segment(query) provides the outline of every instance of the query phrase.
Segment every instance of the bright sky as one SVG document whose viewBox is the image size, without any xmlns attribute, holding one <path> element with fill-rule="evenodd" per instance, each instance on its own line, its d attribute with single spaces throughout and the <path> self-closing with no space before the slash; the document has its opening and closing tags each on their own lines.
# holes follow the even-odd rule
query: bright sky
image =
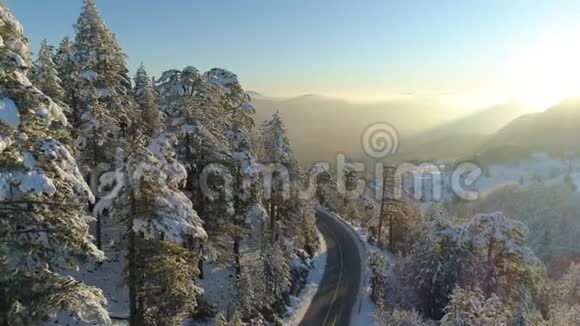
<svg viewBox="0 0 580 326">
<path fill-rule="evenodd" d="M 359 100 L 375 100 L 403 93 L 444 95 L 481 104 L 513 98 L 525 101 L 539 109 L 551 104 L 566 96 L 580 93 L 580 0 L 537 1 L 533 0 L 401 0 L 397 1 L 377 0 L 204 0 L 96 0 L 102 15 L 109 26 L 117 35 L 130 60 L 132 71 L 142 60 L 153 75 L 159 75 L 163 70 L 193 65 L 202 71 L 218 65 L 239 74 L 245 88 L 275 96 L 286 96 L 304 93 L 316 93 Z M 5 0 L 22 22 L 35 50 L 43 38 L 56 45 L 64 35 L 72 35 L 72 26 L 80 12 L 81 0 Z"/>
</svg>

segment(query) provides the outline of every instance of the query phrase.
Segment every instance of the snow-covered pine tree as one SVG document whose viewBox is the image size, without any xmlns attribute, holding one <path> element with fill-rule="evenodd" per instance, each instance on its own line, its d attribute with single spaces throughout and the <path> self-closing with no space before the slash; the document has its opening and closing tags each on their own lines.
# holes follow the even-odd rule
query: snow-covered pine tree
<svg viewBox="0 0 580 326">
<path fill-rule="evenodd" d="M 133 91 L 132 91 L 135 101 L 139 104 L 141 104 L 141 100 L 143 95 L 143 91 L 147 86 L 151 84 L 151 80 L 148 75 L 145 67 L 143 63 L 141 63 L 135 74 L 135 77 L 133 78 L 134 84 Z"/>
<path fill-rule="evenodd" d="M 161 132 L 163 122 L 163 118 L 160 110 L 156 92 L 151 80 L 149 78 L 143 64 L 141 64 L 134 79 L 135 86 L 132 93 L 135 101 L 139 107 L 139 112 L 138 121 L 134 122 L 139 124 L 138 128 L 142 129 L 145 135 L 151 138 L 157 135 Z"/>
<path fill-rule="evenodd" d="M 263 147 L 262 156 L 260 160 L 264 162 L 284 165 L 288 169 L 291 174 L 291 177 L 296 177 L 295 173 L 297 172 L 297 163 L 294 157 L 287 134 L 287 131 L 284 123 L 278 111 L 273 115 L 271 120 L 265 122 L 260 129 L 261 136 L 261 147 Z"/>
<path fill-rule="evenodd" d="M 369 258 L 370 275 L 371 287 L 371 299 L 376 303 L 381 303 L 384 298 L 384 294 L 386 282 L 386 275 L 389 266 L 389 262 L 379 251 L 375 250 L 370 253 Z"/>
<path fill-rule="evenodd" d="M 313 165 L 309 170 L 308 175 L 310 176 L 316 187 L 316 191 L 314 195 L 315 201 L 320 205 L 332 210 L 336 211 L 338 204 L 337 184 L 336 179 L 326 166 L 321 163 Z"/>
<path fill-rule="evenodd" d="M 291 284 L 291 273 L 289 257 L 280 243 L 273 243 L 262 250 L 260 258 L 262 269 L 259 275 L 261 283 L 263 283 L 258 294 L 261 298 L 261 303 L 269 307 L 276 303 L 280 303 L 288 292 Z"/>
<path fill-rule="evenodd" d="M 67 117 L 73 128 L 73 132 L 77 128 L 80 117 L 78 111 L 77 84 L 79 69 L 72 47 L 69 37 L 65 37 L 61 42 L 55 54 L 54 59 L 64 93 L 62 100 L 69 106 L 70 110 L 67 115 Z"/>
<path fill-rule="evenodd" d="M 82 113 L 79 119 L 75 133 L 77 136 L 75 142 L 77 150 L 78 159 L 77 160 L 83 173 L 87 179 L 92 180 L 97 177 L 100 178 L 99 171 L 106 171 L 112 168 L 116 161 L 120 161 L 118 155 L 122 153 L 119 149 L 126 145 L 121 138 L 117 137 L 120 127 L 118 121 L 110 112 L 100 100 L 95 88 L 92 85 L 93 79 L 91 74 L 82 74 L 83 78 L 79 79 L 78 106 L 78 113 Z M 96 244 L 101 249 L 102 236 L 101 232 L 103 215 L 105 211 L 95 212 L 96 220 L 95 230 Z M 89 209 L 92 210 L 94 206 L 90 205 Z"/>
<path fill-rule="evenodd" d="M 247 230 L 253 226 L 257 226 L 262 223 L 265 213 L 261 203 L 261 196 L 259 178 L 259 169 L 254 155 L 252 149 L 249 133 L 238 125 L 233 125 L 225 134 L 233 151 L 234 165 L 232 173 L 233 177 L 232 185 L 234 198 L 235 224 L 243 229 Z M 239 242 L 243 238 L 242 234 L 234 234 L 234 254 L 236 261 L 236 265 L 239 273 Z"/>
<path fill-rule="evenodd" d="M 117 42 L 115 34 L 107 28 L 99 13 L 94 0 L 85 0 L 82 11 L 75 26 L 75 38 L 73 48 L 79 69 L 79 79 L 86 79 L 89 75 L 92 82 L 90 86 L 94 87 L 98 98 L 119 122 L 121 135 L 115 135 L 124 137 L 131 118 L 133 104 L 128 95 L 131 88 L 131 84 L 126 63 L 126 56 Z"/>
<path fill-rule="evenodd" d="M 55 103 L 61 103 L 64 99 L 64 90 L 61 85 L 61 81 L 58 75 L 58 71 L 55 63 L 53 60 L 53 47 L 48 44 L 46 40 L 44 40 L 41 45 L 37 59 L 34 64 L 31 75 L 31 80 L 34 86 L 35 86 L 46 95 L 50 97 Z"/>
<path fill-rule="evenodd" d="M 204 74 L 205 79 L 217 85 L 223 92 L 220 97 L 222 105 L 232 116 L 229 122 L 229 128 L 224 132 L 233 151 L 234 165 L 232 169 L 233 181 L 234 208 L 235 213 L 231 235 L 233 242 L 234 265 L 239 279 L 241 277 L 240 246 L 241 241 L 250 236 L 252 232 L 257 230 L 267 219 L 267 214 L 262 205 L 262 195 L 259 168 L 253 148 L 251 133 L 254 123 L 252 115 L 255 111 L 253 107 L 249 102 L 249 98 L 238 81 L 237 76 L 223 69 L 215 68 Z M 219 76 L 226 76 L 229 78 L 219 78 Z"/>
<path fill-rule="evenodd" d="M 426 316 L 435 319 L 440 319 L 445 313 L 444 309 L 455 286 L 459 281 L 460 271 L 457 267 L 466 264 L 463 247 L 464 235 L 462 229 L 452 224 L 446 216 L 440 216 L 423 225 L 407 261 L 403 273 L 413 288 L 418 299 L 418 304 L 416 308 Z"/>
<path fill-rule="evenodd" d="M 374 325 L 377 326 L 432 326 L 436 324 L 431 322 L 423 319 L 418 312 L 414 311 L 400 310 L 389 311 L 383 308 L 384 307 L 379 307 L 374 315 Z"/>
<path fill-rule="evenodd" d="M 419 207 L 406 198 L 399 199 L 392 196 L 388 195 L 384 202 L 384 218 L 388 232 L 387 231 L 389 247 L 394 251 L 407 254 L 412 244 L 414 237 L 421 227 L 423 222 Z"/>
<path fill-rule="evenodd" d="M 231 253 L 228 243 L 229 234 L 233 232 L 234 203 L 232 191 L 232 173 L 234 165 L 232 150 L 224 133 L 227 127 L 227 121 L 223 119 L 223 111 L 216 99 L 219 95 L 219 89 L 205 81 L 194 67 L 187 67 L 181 71 L 177 70 L 165 71 L 157 82 L 162 110 L 167 116 L 167 131 L 164 133 L 178 138 L 177 159 L 187 168 L 188 178 L 185 188 L 188 192 L 196 210 L 204 221 L 207 232 L 210 236 L 207 250 L 214 259 L 223 260 Z"/>
<path fill-rule="evenodd" d="M 441 326 L 451 326 L 462 325 L 477 326 L 500 325 L 506 325 L 510 324 L 511 312 L 501 299 L 493 293 L 488 297 L 484 296 L 483 291 L 478 288 L 471 289 L 471 288 L 464 289 L 456 287 L 451 295 L 449 305 L 445 308 L 446 313 L 441 322 Z"/>
<path fill-rule="evenodd" d="M 180 71 L 175 69 L 164 72 L 156 84 L 162 99 L 162 109 L 168 116 L 172 120 L 194 120 L 200 123 L 213 133 L 217 135 L 223 133 L 230 125 L 226 109 L 223 107 L 220 99 L 223 94 L 223 89 L 217 85 L 206 81 L 194 66 L 189 66 Z"/>
<path fill-rule="evenodd" d="M 570 306 L 575 305 L 580 306 L 580 293 L 576 290 L 580 288 L 580 264 L 572 263 L 566 272 L 561 278 L 554 286 L 557 298 L 560 303 L 570 305 Z"/>
<path fill-rule="evenodd" d="M 510 218 L 499 212 L 489 214 L 478 214 L 465 226 L 467 241 L 466 246 L 472 251 L 470 268 L 464 268 L 463 273 L 468 286 L 480 288 L 486 297 L 495 292 L 513 311 L 519 306 L 527 304 L 530 293 L 534 287 L 543 268 L 542 264 L 527 245 L 526 240 L 528 229 L 522 222 Z"/>
<path fill-rule="evenodd" d="M 351 198 L 350 193 L 356 188 L 359 181 L 359 176 L 356 174 L 358 173 L 351 162 L 345 163 L 344 174 L 344 192 L 339 192 L 339 196 L 341 197 L 341 204 L 339 212 L 342 216 L 351 220 L 356 220 L 361 218 L 356 207 L 358 198 Z"/>
<path fill-rule="evenodd" d="M 545 307 L 539 307 L 531 317 L 530 324 L 535 326 L 568 325 L 575 325 L 580 323 L 580 294 L 577 289 L 580 287 L 580 264 L 572 263 L 569 267 L 564 275 L 558 280 L 550 282 L 549 285 L 546 298 L 542 303 Z M 548 310 L 547 314 L 545 310 Z"/>
<path fill-rule="evenodd" d="M 220 68 L 213 68 L 202 75 L 206 81 L 219 87 L 224 93 L 220 98 L 221 105 L 229 114 L 232 121 L 232 125 L 241 127 L 247 131 L 255 125 L 252 116 L 256 111 L 255 107 L 251 104 L 251 98 L 244 90 L 239 81 L 237 75 L 227 70 Z"/>
<path fill-rule="evenodd" d="M 47 96 L 31 85 L 26 75 L 31 65 L 27 40 L 23 35 L 23 30 L 4 3 L 0 2 L 0 101 L 0 274 L 2 278 L 2 305 L 0 309 L 0 324 L 14 325 L 49 324 L 92 325 L 110 325 L 111 321 L 105 308 L 106 302 L 100 290 L 83 284 L 71 278 L 60 275 L 57 271 L 78 264 L 80 259 L 103 259 L 103 254 L 91 243 L 87 222 L 92 219 L 84 213 L 84 205 L 93 198 L 91 191 L 83 180 L 76 163 L 69 150 L 69 138 L 64 127 L 68 123 L 61 108 Z"/>
<path fill-rule="evenodd" d="M 114 136 L 120 132 L 118 121 L 100 100 L 96 89 L 92 86 L 93 76 L 85 73 L 83 78 L 78 81 L 81 88 L 79 94 L 79 106 L 81 114 L 76 131 L 78 135 L 76 141 L 77 148 L 80 152 L 79 157 L 79 161 L 84 171 L 96 170 L 100 166 L 108 166 L 112 164 L 115 158 L 116 153 L 115 149 L 123 146 L 120 138 Z"/>
<path fill-rule="evenodd" d="M 265 198 L 265 200 L 270 218 L 270 230 L 272 239 L 278 238 L 278 232 L 276 230 L 283 221 L 287 212 L 281 209 L 288 198 L 284 198 L 285 194 L 289 194 L 288 190 L 296 185 L 300 176 L 300 169 L 294 157 L 287 134 L 286 128 L 278 112 L 273 115 L 271 120 L 267 121 L 262 125 L 260 130 L 261 138 L 260 143 L 262 156 L 259 158 L 261 163 L 270 168 L 264 173 L 271 173 L 271 185 L 266 185 L 269 189 L 270 198 Z"/>
<path fill-rule="evenodd" d="M 143 91 L 143 97 L 140 110 L 141 110 L 141 119 L 144 123 L 143 128 L 145 128 L 145 133 L 149 138 L 153 137 L 161 132 L 163 127 L 163 118 L 160 110 L 159 109 L 158 101 L 153 86 L 148 84 Z"/>
<path fill-rule="evenodd" d="M 125 190 L 114 206 L 114 215 L 126 221 L 127 231 L 127 284 L 129 288 L 131 325 L 176 325 L 192 314 L 197 304 L 197 297 L 202 291 L 194 284 L 199 272 L 197 264 L 201 254 L 201 244 L 207 237 L 201 221 L 193 209 L 190 200 L 178 189 L 186 177 L 185 168 L 175 160 L 173 148 L 174 140 L 163 135 L 153 140 L 148 149 L 144 147 L 146 137 L 140 137 L 138 132 L 131 143 L 126 165 L 123 170 L 125 177 Z"/>
<path fill-rule="evenodd" d="M 123 153 L 117 149 L 126 147 L 127 143 L 124 139 L 135 128 L 130 128 L 130 122 L 135 120 L 136 111 L 134 102 L 129 97 L 131 82 L 127 74 L 126 61 L 126 56 L 122 51 L 113 32 L 108 29 L 100 15 L 94 0 L 85 0 L 81 13 L 75 26 L 75 36 L 73 48 L 78 69 L 75 94 L 76 112 L 79 117 L 76 133 L 79 150 L 79 159 L 83 165 L 83 172 L 93 174 L 103 168 L 110 167 L 116 160 L 121 161 L 120 157 L 114 156 Z M 97 243 L 100 247 L 101 240 L 100 231 L 102 223 L 102 216 L 97 214 L 96 233 Z"/>
<path fill-rule="evenodd" d="M 302 198 L 299 189 L 304 189 L 302 178 L 297 180 L 297 186 L 291 191 L 288 199 L 281 202 L 280 206 L 277 210 L 279 224 L 277 229 L 278 237 L 282 237 L 286 243 L 292 247 L 295 253 L 303 252 L 299 256 L 308 256 L 312 257 L 316 253 L 319 248 L 319 242 L 318 233 L 315 225 L 316 221 L 315 215 L 314 202 L 308 199 Z M 302 255 L 305 251 L 306 255 Z"/>
</svg>

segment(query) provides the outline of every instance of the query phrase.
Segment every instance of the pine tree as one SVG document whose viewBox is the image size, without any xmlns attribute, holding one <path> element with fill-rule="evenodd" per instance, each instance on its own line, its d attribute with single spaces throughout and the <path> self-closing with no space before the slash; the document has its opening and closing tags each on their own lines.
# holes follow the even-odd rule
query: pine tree
<svg viewBox="0 0 580 326">
<path fill-rule="evenodd" d="M 204 221 L 206 229 L 210 235 L 206 250 L 213 252 L 212 257 L 219 260 L 228 260 L 231 249 L 227 248 L 228 239 L 231 233 L 236 233 L 233 221 L 234 213 L 234 200 L 232 190 L 234 160 L 232 156 L 232 150 L 224 133 L 227 127 L 226 121 L 222 119 L 222 111 L 216 99 L 219 95 L 214 87 L 205 81 L 194 67 L 187 67 L 182 70 L 171 70 L 164 72 L 162 76 L 157 82 L 157 87 L 159 91 L 162 110 L 166 115 L 168 128 L 165 134 L 177 138 L 178 144 L 176 149 L 178 161 L 186 167 L 188 176 L 185 188 L 189 191 L 194 207 Z"/>
<path fill-rule="evenodd" d="M 578 293 L 577 289 L 580 288 L 580 264 L 572 263 L 569 267 L 565 274 L 556 283 L 554 287 L 556 293 L 555 294 L 557 298 L 559 303 L 566 304 L 571 306 L 575 305 L 580 306 L 580 293 Z"/>
<path fill-rule="evenodd" d="M 114 215 L 126 222 L 127 246 L 127 284 L 129 289 L 131 325 L 177 325 L 193 312 L 197 304 L 196 298 L 201 292 L 194 282 L 198 275 L 197 263 L 200 257 L 201 244 L 207 237 L 200 220 L 186 196 L 178 190 L 179 186 L 186 177 L 185 169 L 174 158 L 174 152 L 170 141 L 162 136 L 153 140 L 148 149 L 144 147 L 144 138 L 137 135 L 131 144 L 127 162 L 122 171 L 125 175 L 125 190 L 114 206 Z"/>
<path fill-rule="evenodd" d="M 262 152 L 263 156 L 259 160 L 264 164 L 269 164 L 273 169 L 271 179 L 271 185 L 266 185 L 269 187 L 270 197 L 265 199 L 267 204 L 270 217 L 270 228 L 273 238 L 277 237 L 275 230 L 276 226 L 283 219 L 280 208 L 284 205 L 285 195 L 292 183 L 297 181 L 299 172 L 287 135 L 285 126 L 277 111 L 273 116 L 271 120 L 264 123 L 261 128 L 261 133 L 262 137 L 261 142 Z M 281 168 L 281 172 L 278 168 Z"/>
<path fill-rule="evenodd" d="M 374 318 L 374 325 L 379 326 L 431 326 L 435 324 L 427 321 L 426 321 L 415 311 L 398 310 L 390 311 L 385 310 L 384 307 L 379 307 L 375 313 Z"/>
<path fill-rule="evenodd" d="M 135 86 L 133 90 L 133 94 L 135 101 L 139 106 L 140 112 L 140 121 L 142 121 L 142 125 L 138 127 L 143 129 L 145 135 L 151 138 L 159 134 L 162 128 L 162 117 L 154 87 L 151 82 L 143 65 L 141 64 L 134 79 Z"/>
<path fill-rule="evenodd" d="M 161 77 L 157 82 L 157 87 L 162 100 L 162 109 L 170 119 L 175 120 L 189 121 L 194 120 L 201 124 L 215 135 L 220 135 L 231 126 L 231 120 L 222 104 L 223 91 L 217 86 L 205 80 L 195 67 L 189 66 L 180 71 L 175 69 L 164 72 Z"/>
<path fill-rule="evenodd" d="M 466 266 L 465 253 L 462 249 L 464 239 L 464 235 L 460 227 L 452 225 L 446 216 L 439 216 L 423 226 L 420 232 L 417 236 L 417 240 L 409 257 L 409 261 L 403 273 L 409 278 L 420 302 L 416 308 L 425 315 L 435 319 L 441 318 L 444 314 L 444 310 L 455 285 L 459 282 L 460 270 L 456 266 Z"/>
<path fill-rule="evenodd" d="M 508 325 L 512 314 L 508 307 L 504 304 L 498 296 L 492 293 L 489 297 L 485 297 L 482 290 L 478 288 L 470 289 L 471 288 L 464 289 L 456 287 L 453 292 L 449 304 L 445 309 L 446 313 L 441 322 L 441 326 L 468 326 Z"/>
<path fill-rule="evenodd" d="M 218 88 L 224 93 L 220 98 L 221 105 L 228 112 L 234 126 L 245 128 L 247 131 L 254 126 L 254 119 L 251 117 L 256 111 L 255 107 L 251 104 L 251 98 L 243 89 L 238 79 L 237 75 L 227 70 L 220 68 L 213 68 L 203 75 L 204 79 L 210 83 L 218 86 Z"/>
<path fill-rule="evenodd" d="M 260 259 L 262 263 L 262 270 L 260 274 L 260 277 L 263 283 L 263 287 L 262 291 L 263 302 L 270 306 L 283 298 L 289 289 L 291 282 L 291 272 L 287 254 L 279 243 L 275 243 L 263 250 Z"/>
<path fill-rule="evenodd" d="M 73 128 L 73 132 L 78 126 L 80 116 L 78 112 L 78 104 L 77 87 L 78 75 L 80 71 L 72 47 L 69 37 L 65 37 L 61 42 L 55 55 L 54 59 L 63 90 L 64 91 L 63 102 L 67 104 L 70 109 L 68 113 L 67 117 Z"/>
<path fill-rule="evenodd" d="M 526 240 L 528 229 L 523 223 L 512 219 L 499 212 L 491 214 L 477 214 L 466 227 L 468 242 L 466 246 L 472 250 L 472 268 L 464 270 L 466 279 L 473 281 L 472 287 L 479 287 L 488 297 L 492 292 L 499 296 L 510 308 L 514 309 L 529 298 L 529 293 L 537 282 L 538 270 L 542 270 L 542 264 L 527 245 Z"/>
<path fill-rule="evenodd" d="M 155 93 L 153 88 L 150 84 L 144 89 L 143 96 L 143 101 L 141 105 L 141 113 L 146 135 L 150 137 L 153 137 L 159 133 L 162 129 L 162 115 L 160 111 Z"/>
<path fill-rule="evenodd" d="M 135 121 L 135 106 L 128 95 L 131 85 L 130 79 L 127 75 L 126 56 L 122 51 L 113 32 L 108 29 L 100 15 L 94 0 L 85 0 L 83 8 L 75 26 L 75 38 L 73 46 L 76 66 L 78 68 L 74 101 L 77 106 L 72 110 L 79 115 L 75 132 L 79 149 L 79 159 L 83 166 L 83 172 L 88 173 L 109 167 L 116 161 L 121 161 L 123 157 L 116 157 L 127 144 L 124 139 L 134 128 L 130 128 L 130 121 Z M 96 240 L 99 247 L 101 243 L 101 227 L 103 217 L 98 213 L 96 225 Z"/>
<path fill-rule="evenodd" d="M 143 63 L 142 62 L 137 70 L 135 76 L 133 80 L 134 82 L 133 95 L 137 103 L 141 104 L 144 89 L 152 83 L 148 76 L 147 72 Z"/>
<path fill-rule="evenodd" d="M 119 122 L 121 134 L 115 136 L 125 136 L 127 127 L 132 113 L 132 104 L 128 96 L 131 85 L 126 64 L 126 56 L 122 51 L 113 32 L 107 28 L 93 0 L 85 0 L 82 11 L 75 26 L 76 33 L 73 47 L 77 64 L 79 68 L 79 78 L 92 80 L 90 87 L 95 87 L 95 92 L 107 109 Z"/>
<path fill-rule="evenodd" d="M 78 148 L 80 152 L 79 163 L 81 163 L 85 171 L 90 171 L 95 169 L 100 166 L 108 166 L 114 161 L 116 153 L 114 149 L 122 146 L 120 139 L 113 136 L 119 132 L 118 120 L 115 119 L 100 100 L 95 89 L 91 87 L 91 80 L 83 79 L 79 84 L 85 86 L 80 94 L 81 110 L 82 114 L 79 118 L 79 124 L 77 130 L 78 135 L 76 142 Z"/>
<path fill-rule="evenodd" d="M 224 132 L 233 152 L 234 163 L 233 174 L 233 183 L 234 207 L 235 213 L 232 230 L 234 263 L 238 278 L 240 278 L 242 273 L 240 259 L 240 243 L 251 234 L 252 229 L 257 229 L 265 221 L 266 213 L 262 205 L 262 196 L 259 169 L 252 142 L 251 129 L 254 125 L 251 115 L 255 112 L 244 112 L 242 106 L 249 105 L 249 98 L 237 80 L 237 76 L 232 73 L 226 72 L 234 76 L 233 83 L 219 85 L 224 92 L 222 96 L 222 103 L 228 111 L 234 110 L 240 114 L 233 113 L 230 127 Z M 218 71 L 226 71 L 215 68 L 204 74 L 206 80 L 213 80 L 212 76 Z M 239 103 L 237 107 L 232 106 L 232 103 Z M 236 98 L 241 97 L 241 101 Z"/>
<path fill-rule="evenodd" d="M 260 159 L 261 161 L 271 163 L 281 164 L 288 168 L 290 172 L 296 172 L 296 166 L 297 164 L 294 157 L 287 134 L 287 131 L 284 123 L 278 112 L 275 112 L 270 121 L 265 122 L 261 128 L 261 132 L 262 136 L 261 145 L 263 149 L 262 154 L 264 155 Z"/>
<path fill-rule="evenodd" d="M 383 300 L 385 288 L 386 277 L 385 273 L 386 273 L 388 269 L 389 263 L 381 253 L 375 250 L 371 252 L 369 256 L 369 260 L 371 287 L 371 298 L 373 302 L 377 303 Z"/>
<path fill-rule="evenodd" d="M 38 58 L 34 65 L 31 76 L 31 80 L 34 85 L 47 96 L 51 97 L 52 100 L 57 103 L 62 103 L 64 96 L 64 90 L 61 85 L 61 81 L 58 75 L 57 67 L 53 59 L 53 49 L 46 40 L 42 42 L 39 52 Z"/>
<path fill-rule="evenodd" d="M 577 290 L 580 286 L 580 264 L 572 263 L 564 275 L 558 280 L 551 282 L 549 294 L 543 302 L 547 307 L 548 313 L 543 310 L 537 311 L 535 315 L 531 317 L 532 320 L 531 325 L 547 326 L 556 325 L 577 325 L 580 321 L 580 295 Z"/>
<path fill-rule="evenodd" d="M 31 65 L 27 41 L 23 34 L 21 25 L 16 21 L 4 3 L 0 3 L 0 36 L 3 41 L 0 47 L 0 100 L 2 111 L 0 118 L 0 226 L 0 272 L 3 296 L 0 311 L 0 324 L 29 325 L 47 321 L 56 324 L 75 323 L 79 325 L 97 324 L 111 325 L 108 314 L 104 307 L 106 303 L 101 291 L 59 274 L 65 267 L 78 265 L 81 259 L 102 259 L 103 255 L 92 243 L 88 233 L 88 216 L 83 212 L 86 203 L 94 197 L 80 174 L 76 163 L 69 150 L 70 141 L 64 127 L 68 124 L 61 107 L 29 83 L 26 74 Z"/>
</svg>

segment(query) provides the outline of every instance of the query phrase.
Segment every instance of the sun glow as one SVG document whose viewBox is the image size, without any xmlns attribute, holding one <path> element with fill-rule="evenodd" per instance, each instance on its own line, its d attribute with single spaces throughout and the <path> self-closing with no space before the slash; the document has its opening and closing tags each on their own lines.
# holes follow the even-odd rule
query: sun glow
<svg viewBox="0 0 580 326">
<path fill-rule="evenodd" d="M 525 54 L 513 58 L 512 63 L 514 69 L 511 84 L 513 88 L 512 95 L 537 110 L 544 110 L 567 97 L 578 95 L 580 91 L 580 33 L 562 32 L 539 38 L 539 43 L 527 50 Z"/>
</svg>

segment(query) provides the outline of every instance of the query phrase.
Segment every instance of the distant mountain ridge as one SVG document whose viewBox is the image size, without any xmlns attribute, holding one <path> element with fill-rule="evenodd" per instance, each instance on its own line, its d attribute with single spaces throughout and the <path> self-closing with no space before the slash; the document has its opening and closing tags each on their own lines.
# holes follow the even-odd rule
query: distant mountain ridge
<svg viewBox="0 0 580 326">
<path fill-rule="evenodd" d="M 467 113 L 464 107 L 452 106 L 435 98 L 421 98 L 409 96 L 396 99 L 370 103 L 349 101 L 313 94 L 306 94 L 290 98 L 254 97 L 252 102 L 257 107 L 256 122 L 260 123 L 270 117 L 274 112 L 279 111 L 288 127 L 290 139 L 294 146 L 298 159 L 305 162 L 310 162 L 322 160 L 334 160 L 337 153 L 344 153 L 355 158 L 365 158 L 361 142 L 361 136 L 366 128 L 376 123 L 385 122 L 390 124 L 398 130 L 400 138 L 408 137 L 424 130 L 430 129 L 454 119 L 458 119 Z"/>
<path fill-rule="evenodd" d="M 569 98 L 543 112 L 527 114 L 515 119 L 496 133 L 486 139 L 478 149 L 477 155 L 489 160 L 500 159 L 515 159 L 536 152 L 545 152 L 557 155 L 580 155 L 580 98 Z"/>
<path fill-rule="evenodd" d="M 289 135 L 299 160 L 306 162 L 335 159 L 337 153 L 343 153 L 356 159 L 367 158 L 362 149 L 361 136 L 365 128 L 378 122 L 386 122 L 394 126 L 399 132 L 399 155 L 390 158 L 395 160 L 474 159 L 485 161 L 506 161 L 524 158 L 535 152 L 546 152 L 559 155 L 570 154 L 575 155 L 580 154 L 580 98 L 571 98 L 542 112 L 530 114 L 528 106 L 518 102 L 507 102 L 465 114 L 465 108 L 451 107 L 435 100 L 411 97 L 371 103 L 359 103 L 313 94 L 306 94 L 289 98 L 271 98 L 263 96 L 255 96 L 252 101 L 257 108 L 256 122 L 260 123 L 278 110 L 289 128 Z"/>
<path fill-rule="evenodd" d="M 530 109 L 522 103 L 514 102 L 507 102 L 476 111 L 464 117 L 448 122 L 410 138 L 402 140 L 401 153 L 401 158 L 424 159 L 454 159 L 464 156 L 477 150 L 481 144 L 486 138 L 507 125 L 513 120 L 527 113 Z"/>
</svg>

